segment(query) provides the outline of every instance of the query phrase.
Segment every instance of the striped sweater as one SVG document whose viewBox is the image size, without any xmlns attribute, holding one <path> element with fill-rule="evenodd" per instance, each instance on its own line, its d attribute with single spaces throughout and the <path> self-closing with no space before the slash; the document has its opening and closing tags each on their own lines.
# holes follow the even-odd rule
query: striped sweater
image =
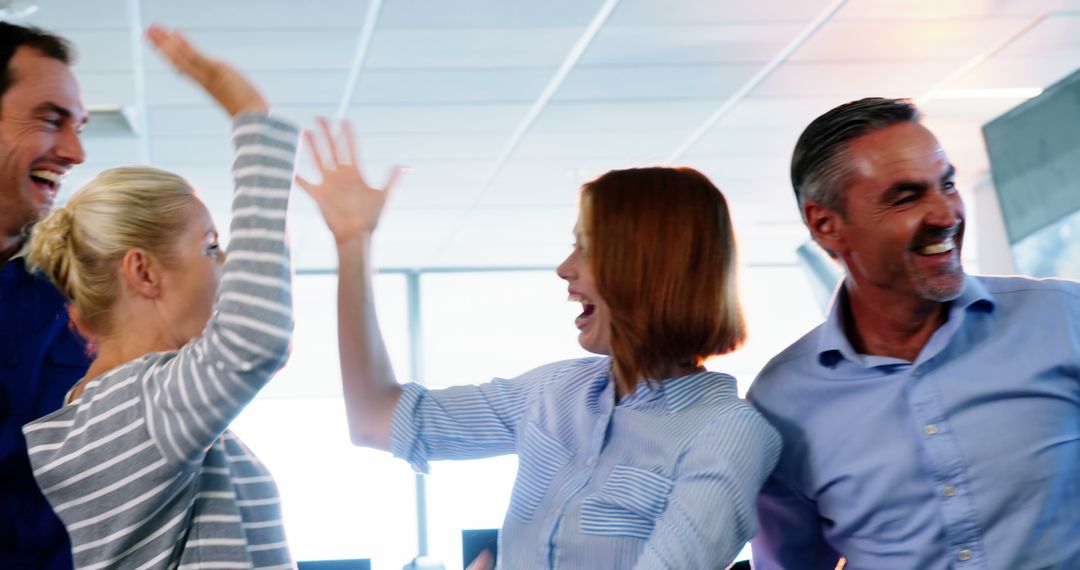
<svg viewBox="0 0 1080 570">
<path fill-rule="evenodd" d="M 81 396 L 60 410 L 24 426 L 34 477 L 70 534 L 76 568 L 290 568 L 294 567 L 284 536 L 277 489 L 268 471 L 226 427 L 286 360 L 292 327 L 290 265 L 285 238 L 285 220 L 298 133 L 295 127 L 255 113 L 236 117 L 233 132 L 236 154 L 233 170 L 236 185 L 229 250 L 215 311 L 202 335 L 177 351 L 148 354 L 120 366 L 87 383 Z"/>
</svg>

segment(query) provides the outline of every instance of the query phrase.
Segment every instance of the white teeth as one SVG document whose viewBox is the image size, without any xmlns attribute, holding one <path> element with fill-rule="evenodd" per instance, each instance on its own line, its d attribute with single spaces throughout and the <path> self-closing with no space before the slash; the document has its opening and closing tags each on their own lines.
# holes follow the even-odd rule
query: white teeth
<svg viewBox="0 0 1080 570">
<path fill-rule="evenodd" d="M 572 293 L 568 295 L 568 301 L 573 302 L 588 303 L 585 297 L 581 295 Z"/>
<path fill-rule="evenodd" d="M 956 247 L 955 242 L 951 237 L 941 242 L 925 246 L 917 250 L 918 253 L 924 255 L 932 255 L 944 253 L 952 250 Z"/>
<path fill-rule="evenodd" d="M 52 171 L 46 170 L 34 170 L 29 173 L 33 177 L 45 180 L 54 184 L 58 184 L 63 180 L 63 176 Z"/>
</svg>

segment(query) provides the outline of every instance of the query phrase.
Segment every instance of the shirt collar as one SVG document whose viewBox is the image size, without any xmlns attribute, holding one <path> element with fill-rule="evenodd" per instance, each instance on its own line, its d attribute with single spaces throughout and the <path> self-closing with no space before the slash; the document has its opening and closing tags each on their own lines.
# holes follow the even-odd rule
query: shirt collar
<svg viewBox="0 0 1080 570">
<path fill-rule="evenodd" d="M 863 357 L 856 353 L 844 331 L 845 312 L 848 294 L 843 280 L 834 294 L 829 313 L 821 331 L 817 349 L 818 361 L 822 366 L 833 367 L 841 360 L 858 361 Z M 949 311 L 949 320 L 960 318 L 967 311 L 978 311 L 993 312 L 997 302 L 980 280 L 965 273 L 961 293 L 951 304 Z M 896 359 L 884 358 L 881 364 L 886 364 L 885 360 L 891 361 Z M 877 360 L 883 357 L 869 357 Z"/>
<path fill-rule="evenodd" d="M 709 371 L 703 371 L 685 376 L 659 381 L 639 382 L 634 393 L 627 395 L 619 402 L 617 406 L 638 409 L 655 408 L 668 413 L 676 413 L 693 405 L 718 399 L 737 397 L 737 386 L 734 378 L 725 374 Z"/>
</svg>

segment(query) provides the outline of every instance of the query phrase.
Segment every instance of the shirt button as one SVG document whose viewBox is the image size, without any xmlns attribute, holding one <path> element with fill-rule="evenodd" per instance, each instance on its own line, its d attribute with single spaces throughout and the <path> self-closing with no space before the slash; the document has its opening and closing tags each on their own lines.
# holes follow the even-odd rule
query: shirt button
<svg viewBox="0 0 1080 570">
<path fill-rule="evenodd" d="M 596 461 L 594 458 L 591 457 L 586 460 L 586 465 L 590 467 L 594 465 L 595 465 Z"/>
<path fill-rule="evenodd" d="M 939 430 L 938 426 L 935 424 L 927 424 L 924 428 L 924 433 L 928 436 L 932 436 L 937 434 Z"/>
<path fill-rule="evenodd" d="M 963 561 L 967 561 L 971 558 L 972 554 L 970 550 L 965 548 L 959 551 L 957 555 L 958 560 Z"/>
<path fill-rule="evenodd" d="M 912 370 L 912 375 L 917 377 L 922 375 L 923 373 L 921 369 L 916 368 Z"/>
<path fill-rule="evenodd" d="M 956 495 L 957 491 L 956 487 L 951 485 L 947 485 L 942 490 L 942 494 L 946 497 L 952 497 Z"/>
</svg>

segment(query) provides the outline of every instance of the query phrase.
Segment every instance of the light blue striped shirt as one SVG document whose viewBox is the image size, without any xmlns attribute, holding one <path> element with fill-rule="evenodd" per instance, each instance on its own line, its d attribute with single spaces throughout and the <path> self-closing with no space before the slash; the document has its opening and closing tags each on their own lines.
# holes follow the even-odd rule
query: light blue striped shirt
<svg viewBox="0 0 1080 570">
<path fill-rule="evenodd" d="M 836 302 L 827 321 L 772 360 L 752 386 L 749 397 L 784 436 L 784 450 L 775 474 L 765 486 L 760 503 L 761 531 L 752 543 L 756 569 L 832 569 L 841 553 L 848 559 L 847 569 L 1080 569 L 1080 284 L 1070 281 L 967 276 L 961 296 L 950 305 L 947 321 L 934 334 L 914 361 L 856 354 L 843 331 L 845 302 Z"/>
<path fill-rule="evenodd" d="M 560 568 L 587 569 L 721 569 L 731 562 L 757 528 L 754 499 L 780 454 L 780 438 L 754 409 L 738 397 L 733 377 L 708 371 L 639 387 L 616 404 L 610 358 L 587 358 L 545 365 L 514 379 L 497 379 L 480 386 L 461 386 L 431 392 L 416 384 L 406 385 L 393 419 L 392 452 L 426 473 L 429 460 L 478 458 L 511 453 L 519 454 L 519 469 L 502 532 L 500 566 L 509 569 Z"/>
</svg>

